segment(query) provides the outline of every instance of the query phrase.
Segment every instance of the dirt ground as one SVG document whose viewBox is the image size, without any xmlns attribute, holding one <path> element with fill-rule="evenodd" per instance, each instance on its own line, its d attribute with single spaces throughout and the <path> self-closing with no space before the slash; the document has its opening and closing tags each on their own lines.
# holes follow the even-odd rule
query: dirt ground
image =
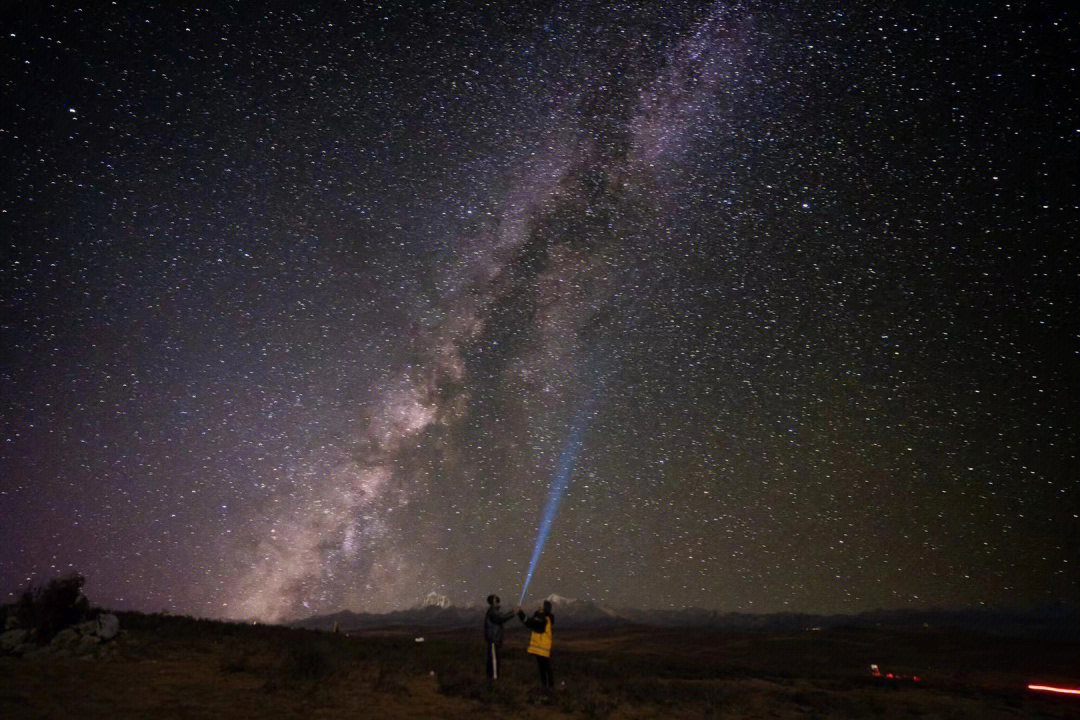
<svg viewBox="0 0 1080 720">
<path fill-rule="evenodd" d="M 935 631 L 842 630 L 778 634 L 739 634 L 630 628 L 617 630 L 557 632 L 553 659 L 557 688 L 549 697 L 537 691 L 535 662 L 524 653 L 525 633 L 507 633 L 501 679 L 492 686 L 484 676 L 484 651 L 479 631 L 431 633 L 408 628 L 352 636 L 154 616 L 129 616 L 111 654 L 104 658 L 0 659 L 0 718 L 15 720 L 75 718 L 473 718 L 726 718 L 1080 718 L 1080 698 L 1042 696 L 1026 690 L 1027 682 L 1072 683 L 1080 682 L 1080 648 L 1075 643 L 1000 639 Z M 871 662 L 899 678 L 874 678 L 869 671 Z"/>
</svg>

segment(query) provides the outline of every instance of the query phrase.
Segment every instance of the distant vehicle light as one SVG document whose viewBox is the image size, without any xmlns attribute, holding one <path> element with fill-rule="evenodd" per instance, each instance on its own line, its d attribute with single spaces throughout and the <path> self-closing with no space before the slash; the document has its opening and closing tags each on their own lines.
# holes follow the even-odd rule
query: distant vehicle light
<svg viewBox="0 0 1080 720">
<path fill-rule="evenodd" d="M 909 676 L 892 672 L 882 672 L 878 664 L 870 664 L 870 675 L 875 678 L 899 681 L 911 681 L 917 683 L 921 682 L 922 678 L 917 675 L 913 675 Z"/>
<path fill-rule="evenodd" d="M 1074 688 L 1050 686 L 1046 685 L 1028 684 L 1027 688 L 1033 691 L 1069 695 L 1080 695 L 1080 688 Z"/>
</svg>

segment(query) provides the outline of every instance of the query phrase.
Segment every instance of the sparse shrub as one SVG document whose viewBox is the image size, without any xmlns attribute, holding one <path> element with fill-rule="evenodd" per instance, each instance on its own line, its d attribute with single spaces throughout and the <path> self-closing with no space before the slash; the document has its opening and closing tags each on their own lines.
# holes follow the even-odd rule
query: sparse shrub
<svg viewBox="0 0 1080 720">
<path fill-rule="evenodd" d="M 81 575 L 73 574 L 50 581 L 45 587 L 27 589 L 21 594 L 14 608 L 15 616 L 19 625 L 34 632 L 39 642 L 47 642 L 63 629 L 86 619 L 90 616 L 90 607 L 87 598 L 80 592 L 85 580 Z"/>
<path fill-rule="evenodd" d="M 222 651 L 220 665 L 222 671 L 229 673 L 249 672 L 253 670 L 255 665 L 251 649 L 247 647 L 241 642 L 227 642 Z"/>
<path fill-rule="evenodd" d="M 315 633 L 303 631 L 293 631 L 283 638 L 283 648 L 276 663 L 272 664 L 266 687 L 270 690 L 301 684 L 309 684 L 341 671 L 341 660 L 326 641 Z"/>
<path fill-rule="evenodd" d="M 450 665 L 442 669 L 437 678 L 439 691 L 446 695 L 479 700 L 484 700 L 491 683 L 477 673 L 468 671 L 454 665 Z"/>
<path fill-rule="evenodd" d="M 317 680 L 329 674 L 331 670 L 331 664 L 326 652 L 314 638 L 303 636 L 288 645 L 284 660 L 286 674 L 295 680 L 308 681 Z"/>
<path fill-rule="evenodd" d="M 482 702 L 487 705 L 497 705 L 509 710 L 517 710 L 524 704 L 527 697 L 527 686 L 515 679 L 503 678 L 496 682 L 491 681 L 471 667 L 460 664 L 461 657 L 449 659 L 437 674 L 438 689 L 441 694 Z"/>
<path fill-rule="evenodd" d="M 378 692 L 400 695 L 408 694 L 408 690 L 402 675 L 397 672 L 389 670 L 379 667 L 373 685 L 373 689 Z"/>
</svg>

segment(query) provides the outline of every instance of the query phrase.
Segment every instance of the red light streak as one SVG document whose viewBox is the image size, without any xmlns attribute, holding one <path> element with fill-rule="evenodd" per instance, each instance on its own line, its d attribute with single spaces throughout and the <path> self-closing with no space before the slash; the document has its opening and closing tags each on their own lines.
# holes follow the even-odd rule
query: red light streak
<svg viewBox="0 0 1080 720">
<path fill-rule="evenodd" d="M 1080 688 L 1073 688 L 1049 686 L 1044 685 L 1028 684 L 1027 689 L 1034 691 L 1070 695 L 1076 695 L 1080 696 Z"/>
</svg>

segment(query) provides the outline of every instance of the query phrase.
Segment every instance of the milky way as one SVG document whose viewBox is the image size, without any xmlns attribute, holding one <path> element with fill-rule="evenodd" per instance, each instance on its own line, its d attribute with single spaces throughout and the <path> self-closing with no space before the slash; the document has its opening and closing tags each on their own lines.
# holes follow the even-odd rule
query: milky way
<svg viewBox="0 0 1080 720">
<path fill-rule="evenodd" d="M 1080 19 L 1073 10 L 1033 18 L 1014 3 L 933 4 L 544 2 L 526 3 L 318 4 L 298 10 L 139 3 L 28 10 L 4 31 L 3 202 L 3 448 L 0 463 L 0 591 L 8 596 L 67 571 L 84 573 L 91 601 L 104 606 L 272 621 L 342 609 L 388 611 L 439 596 L 462 605 L 520 591 L 553 481 L 567 484 L 529 592 L 587 598 L 615 606 L 854 612 L 876 608 L 1080 603 L 1077 398 L 1080 102 L 1075 95 Z M 579 454 L 562 474 L 570 441 Z"/>
</svg>

